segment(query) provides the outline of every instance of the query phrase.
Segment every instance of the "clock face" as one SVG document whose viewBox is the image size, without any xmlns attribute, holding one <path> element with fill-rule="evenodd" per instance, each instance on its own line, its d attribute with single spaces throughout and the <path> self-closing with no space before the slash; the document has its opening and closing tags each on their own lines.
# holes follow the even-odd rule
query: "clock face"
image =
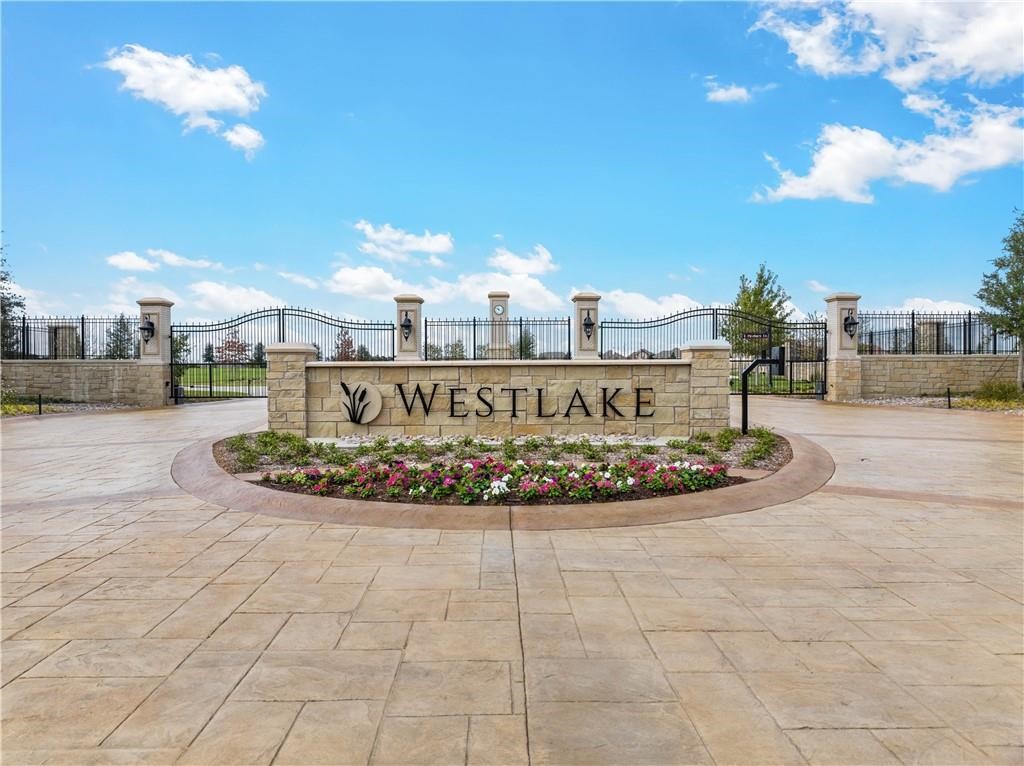
<svg viewBox="0 0 1024 766">
<path fill-rule="evenodd" d="M 504 306 L 500 304 L 494 307 L 494 314 L 498 316 L 501 316 L 504 312 Z"/>
</svg>

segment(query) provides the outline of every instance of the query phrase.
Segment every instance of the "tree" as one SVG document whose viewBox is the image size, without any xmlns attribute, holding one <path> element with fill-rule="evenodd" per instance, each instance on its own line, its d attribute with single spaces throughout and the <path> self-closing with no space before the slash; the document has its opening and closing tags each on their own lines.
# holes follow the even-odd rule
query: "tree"
<svg viewBox="0 0 1024 766">
<path fill-rule="evenodd" d="M 173 386 L 180 385 L 184 372 L 183 365 L 187 363 L 187 359 L 191 350 L 189 334 L 172 335 L 171 346 L 172 368 L 174 372 Z"/>
<path fill-rule="evenodd" d="M 984 303 L 982 315 L 995 331 L 1018 337 L 1018 353 L 1017 386 L 1024 391 L 1024 212 L 1015 209 L 1016 218 L 1003 242 L 1003 255 L 992 260 L 995 270 L 982 276 L 982 284 L 975 296 Z"/>
<path fill-rule="evenodd" d="M 323 361 L 323 357 L 321 348 L 319 344 L 315 342 L 311 344 L 314 346 L 315 354 L 315 361 Z"/>
<path fill-rule="evenodd" d="M 122 312 L 106 330 L 106 342 L 104 357 L 108 359 L 130 359 L 136 357 L 137 341 L 135 332 L 136 328 L 134 323 L 129 321 Z"/>
<path fill-rule="evenodd" d="M 334 361 L 350 361 L 355 359 L 355 351 L 353 341 L 350 333 L 347 328 L 340 328 L 336 336 L 335 345 L 335 350 L 333 358 Z"/>
<path fill-rule="evenodd" d="M 427 342 L 425 349 L 425 358 L 428 360 L 440 360 L 444 358 L 444 352 L 440 345 Z"/>
<path fill-rule="evenodd" d="M 28 349 L 21 349 L 21 328 L 20 319 L 25 311 L 25 298 L 17 291 L 12 276 L 7 268 L 6 257 L 6 244 L 0 244 L 0 337 L 0 351 L 5 358 L 28 353 Z"/>
<path fill-rule="evenodd" d="M 524 329 L 516 341 L 514 352 L 515 359 L 532 359 L 536 358 L 536 338 L 531 331 Z"/>
<path fill-rule="evenodd" d="M 219 363 L 245 363 L 249 361 L 249 350 L 250 344 L 244 341 L 239 338 L 238 329 L 229 332 L 225 337 L 223 341 L 215 350 L 215 360 Z"/>
<path fill-rule="evenodd" d="M 372 361 L 372 356 L 368 348 L 364 345 L 360 344 L 356 350 L 355 359 L 358 361 Z"/>
<path fill-rule="evenodd" d="M 443 358 L 447 360 L 462 360 L 466 359 L 466 352 L 465 345 L 462 340 L 457 340 L 451 343 L 445 344 L 443 355 Z"/>
<path fill-rule="evenodd" d="M 204 349 L 202 359 L 203 363 L 215 363 L 215 354 L 214 347 L 213 343 L 207 343 Z"/>
<path fill-rule="evenodd" d="M 781 345 L 786 341 L 784 324 L 793 312 L 793 308 L 789 306 L 790 296 L 778 282 L 778 276 L 762 262 L 752 280 L 745 275 L 741 275 L 739 289 L 732 308 L 739 312 L 762 320 L 765 324 L 740 317 L 730 316 L 722 325 L 722 336 L 731 343 L 734 356 L 757 356 L 771 345 Z"/>
<path fill-rule="evenodd" d="M 262 366 L 266 365 L 267 361 L 265 349 L 265 345 L 262 341 L 258 341 L 254 346 L 251 361 L 252 364 Z"/>
</svg>

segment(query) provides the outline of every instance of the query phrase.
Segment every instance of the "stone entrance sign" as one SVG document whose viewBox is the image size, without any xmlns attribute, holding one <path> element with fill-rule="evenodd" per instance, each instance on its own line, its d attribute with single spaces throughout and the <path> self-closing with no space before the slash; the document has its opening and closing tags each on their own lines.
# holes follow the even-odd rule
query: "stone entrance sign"
<svg viewBox="0 0 1024 766">
<path fill-rule="evenodd" d="M 728 425 L 729 344 L 715 341 L 683 348 L 681 358 L 668 360 L 490 361 L 361 363 L 357 362 L 315 362 L 315 349 L 301 344 L 273 345 L 267 348 L 270 428 L 313 437 L 337 437 L 357 434 L 403 437 L 444 436 L 591 435 L 686 436 L 695 431 L 715 431 Z"/>
</svg>

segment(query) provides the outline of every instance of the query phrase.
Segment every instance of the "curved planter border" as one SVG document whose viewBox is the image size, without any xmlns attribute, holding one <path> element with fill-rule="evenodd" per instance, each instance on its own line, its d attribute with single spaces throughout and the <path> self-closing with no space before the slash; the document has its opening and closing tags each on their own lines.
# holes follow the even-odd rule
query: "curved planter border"
<svg viewBox="0 0 1024 766">
<path fill-rule="evenodd" d="M 172 478 L 183 490 L 203 500 L 237 510 L 279 517 L 347 525 L 395 528 L 557 530 L 646 525 L 742 513 L 795 500 L 820 488 L 830 479 L 836 467 L 830 455 L 819 445 L 801 436 L 779 430 L 790 442 L 793 454 L 791 461 L 777 472 L 765 478 L 710 491 L 632 501 L 540 506 L 486 506 L 430 505 L 339 499 L 286 492 L 261 487 L 234 477 L 216 464 L 211 447 L 218 439 L 203 440 L 181 450 L 172 462 Z"/>
</svg>

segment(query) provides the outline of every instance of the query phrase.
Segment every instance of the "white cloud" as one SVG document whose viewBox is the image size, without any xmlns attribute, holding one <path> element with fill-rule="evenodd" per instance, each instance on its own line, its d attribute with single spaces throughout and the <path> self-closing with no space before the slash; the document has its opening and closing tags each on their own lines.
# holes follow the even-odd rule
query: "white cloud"
<svg viewBox="0 0 1024 766">
<path fill-rule="evenodd" d="M 389 262 L 409 262 L 414 254 L 434 255 L 438 256 L 451 252 L 454 247 L 454 239 L 450 233 L 434 234 L 427 230 L 421 235 L 412 234 L 387 223 L 378 227 L 365 220 L 360 220 L 353 227 L 364 235 L 365 241 L 358 246 L 361 252 L 378 257 Z"/>
<path fill-rule="evenodd" d="M 318 283 L 314 280 L 306 276 L 295 273 L 280 271 L 282 272 L 277 272 L 278 276 L 294 284 L 312 289 L 318 289 Z"/>
<path fill-rule="evenodd" d="M 750 91 L 745 87 L 733 84 L 725 85 L 720 85 L 717 83 L 709 83 L 706 98 L 707 102 L 720 103 L 747 103 L 752 99 Z"/>
<path fill-rule="evenodd" d="M 222 137 L 234 148 L 244 151 L 246 159 L 251 161 L 257 151 L 261 149 L 265 143 L 263 136 L 259 131 L 246 124 L 240 123 L 222 133 Z"/>
<path fill-rule="evenodd" d="M 811 279 L 804 282 L 805 286 L 811 291 L 824 294 L 833 292 L 830 287 L 814 279 Z"/>
<path fill-rule="evenodd" d="M 201 310 L 223 314 L 238 314 L 266 307 L 284 305 L 284 301 L 260 289 L 239 285 L 208 281 L 201 281 L 188 285 L 194 300 L 195 306 Z"/>
<path fill-rule="evenodd" d="M 520 274 L 486 273 L 460 275 L 451 282 L 432 277 L 425 283 L 413 283 L 402 280 L 383 268 L 375 266 L 343 266 L 337 270 L 326 283 L 327 289 L 336 293 L 385 302 L 392 300 L 395 295 L 409 293 L 420 295 L 428 304 L 442 304 L 461 299 L 486 306 L 488 291 L 505 290 L 511 294 L 513 304 L 535 311 L 551 311 L 565 308 L 565 302 L 534 277 Z"/>
<path fill-rule="evenodd" d="M 113 283 L 110 287 L 106 303 L 99 309 L 99 313 L 110 313 L 131 315 L 139 313 L 138 299 L 145 297 L 161 297 L 170 300 L 176 304 L 180 304 L 181 300 L 173 290 L 159 283 L 143 282 L 134 276 L 127 276 Z"/>
<path fill-rule="evenodd" d="M 12 293 L 24 297 L 24 312 L 26 316 L 47 316 L 63 308 L 65 304 L 62 300 L 46 292 L 37 290 L 13 282 L 9 285 Z"/>
<path fill-rule="evenodd" d="M 121 89 L 129 91 L 136 98 L 152 102 L 183 119 L 186 132 L 200 127 L 220 136 L 233 146 L 244 149 L 248 157 L 263 145 L 262 135 L 242 123 L 222 132 L 223 123 L 213 113 L 228 113 L 245 117 L 259 108 L 261 98 L 267 95 L 263 84 L 253 80 L 245 69 L 237 65 L 215 68 L 197 65 L 190 55 L 170 55 L 135 44 L 129 44 L 108 52 L 107 59 L 98 66 L 122 75 Z"/>
<path fill-rule="evenodd" d="M 106 262 L 115 268 L 126 271 L 154 271 L 160 268 L 160 264 L 143 258 L 133 251 L 124 251 L 110 255 L 106 258 Z"/>
<path fill-rule="evenodd" d="M 1020 74 L 1024 67 L 1020 51 L 1021 38 L 1024 33 L 1024 4 L 994 0 L 983 2 L 930 2 L 924 0 L 882 3 L 871 0 L 851 0 L 827 5 L 768 6 L 753 28 L 775 33 L 786 42 L 798 65 L 824 76 L 864 74 L 878 72 L 903 91 L 913 90 L 928 82 L 947 82 L 962 78 L 973 84 L 989 85 Z"/>
<path fill-rule="evenodd" d="M 162 261 L 169 266 L 178 267 L 185 267 L 199 269 L 211 269 L 221 271 L 227 271 L 223 264 L 205 259 L 192 259 L 186 258 L 168 250 L 160 249 L 147 249 L 146 253 L 151 257 Z"/>
<path fill-rule="evenodd" d="M 946 105 L 914 103 L 920 110 L 928 109 L 936 115 L 937 131 L 918 141 L 890 139 L 871 129 L 833 124 L 824 127 L 816 143 L 810 169 L 804 177 L 781 168 L 772 157 L 766 157 L 780 175 L 779 186 L 754 193 L 754 201 L 777 201 L 790 198 L 813 199 L 832 197 L 849 202 L 872 203 L 871 183 L 881 180 L 925 185 L 938 191 L 947 191 L 968 174 L 1019 163 L 1024 157 L 1024 109 L 975 102 L 972 112 L 955 110 Z"/>
<path fill-rule="evenodd" d="M 602 303 L 609 307 L 608 315 L 613 316 L 634 319 L 647 319 L 665 316 L 700 307 L 699 303 L 688 296 L 677 293 L 655 297 L 651 297 L 641 293 L 617 289 L 602 293 Z"/>
<path fill-rule="evenodd" d="M 922 297 L 906 298 L 901 305 L 885 307 L 884 311 L 914 311 L 928 313 L 939 313 L 976 312 L 980 310 L 977 306 L 958 301 L 946 300 L 938 300 Z"/>
<path fill-rule="evenodd" d="M 260 262 L 254 262 L 252 265 L 253 270 L 259 272 L 263 271 L 267 269 L 266 265 Z"/>
<path fill-rule="evenodd" d="M 709 75 L 704 78 L 704 85 L 707 91 L 706 100 L 713 103 L 746 103 L 751 101 L 755 93 L 771 90 L 778 86 L 774 83 L 762 86 L 742 86 L 732 83 L 725 85 L 719 83 L 715 75 Z"/>
<path fill-rule="evenodd" d="M 488 264 L 499 270 L 508 274 L 525 275 L 549 273 L 558 269 L 552 258 L 551 253 L 543 246 L 538 244 L 533 247 L 531 254 L 523 256 L 518 255 L 502 247 L 497 248 L 489 259 Z"/>
<path fill-rule="evenodd" d="M 702 274 L 706 272 L 706 269 L 704 268 L 693 265 L 689 265 L 689 270 L 696 274 Z"/>
<path fill-rule="evenodd" d="M 427 264 L 433 267 L 438 268 L 444 268 L 448 266 L 448 263 L 436 255 L 431 254 L 427 259 Z"/>
</svg>

